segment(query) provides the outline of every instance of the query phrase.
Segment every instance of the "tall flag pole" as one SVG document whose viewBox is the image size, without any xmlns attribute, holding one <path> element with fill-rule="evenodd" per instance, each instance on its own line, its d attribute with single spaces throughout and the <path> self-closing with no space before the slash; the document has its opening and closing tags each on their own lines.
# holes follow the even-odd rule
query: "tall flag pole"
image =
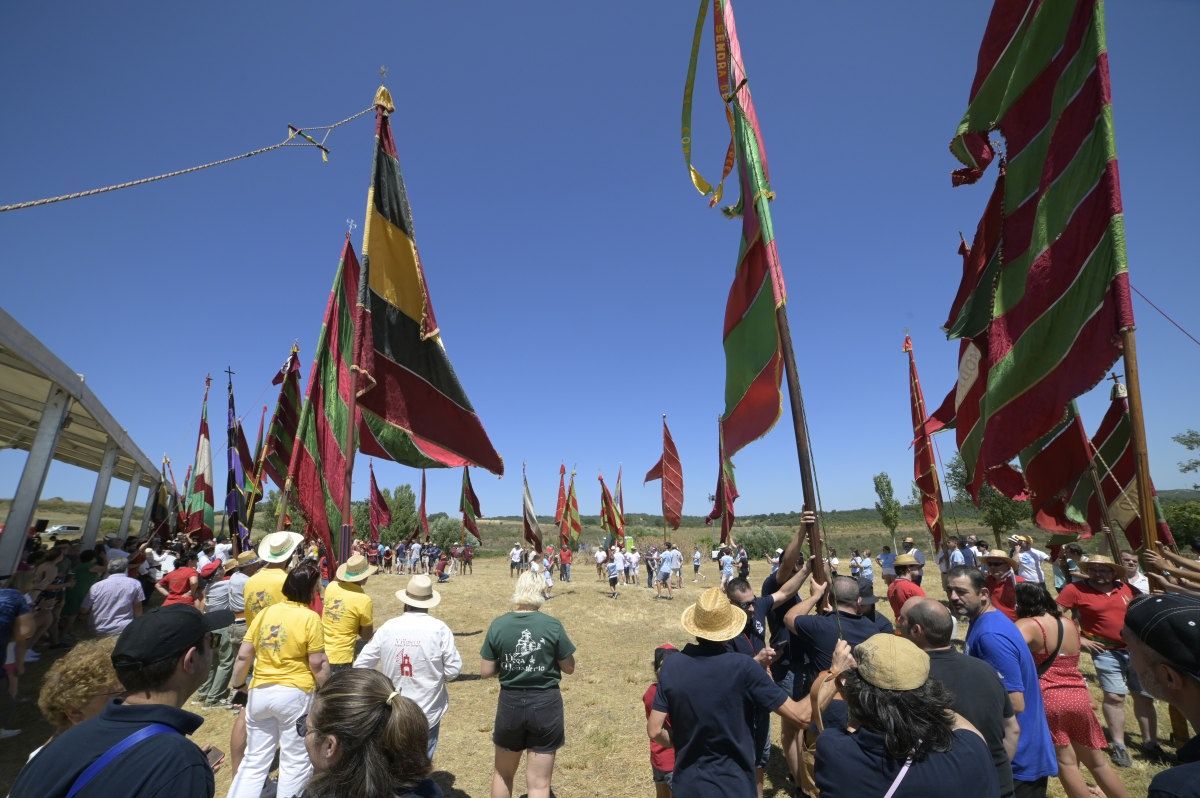
<svg viewBox="0 0 1200 798">
<path fill-rule="evenodd" d="M 185 472 L 184 489 L 183 498 L 179 507 L 179 527 L 186 531 L 189 519 L 188 506 L 188 500 L 191 490 L 191 477 L 192 465 L 189 464 Z"/>
<path fill-rule="evenodd" d="M 353 460 L 353 449 L 346 449 L 346 436 L 353 431 L 353 380 L 354 314 L 360 279 L 359 265 L 347 235 L 327 305 L 297 427 L 295 440 L 285 480 L 285 491 L 295 491 L 294 499 L 307 520 L 309 534 L 323 546 L 330 561 L 336 561 L 350 549 L 350 541 L 345 539 L 343 517 L 348 522 L 347 460 Z M 287 521 L 286 504 L 281 504 L 279 525 Z"/>
<path fill-rule="evenodd" d="M 389 526 L 392 521 L 391 512 L 385 498 L 379 488 L 373 470 L 373 463 L 369 461 L 370 481 L 370 508 L 369 517 L 371 541 L 378 545 L 380 541 L 380 529 Z"/>
<path fill-rule="evenodd" d="M 525 472 L 525 465 L 523 462 L 522 466 L 523 488 L 523 538 L 532 545 L 538 554 L 542 554 L 543 544 L 542 535 L 534 507 Z"/>
<path fill-rule="evenodd" d="M 163 460 L 165 467 L 165 474 L 169 475 L 171 483 L 172 501 L 170 505 L 172 516 L 169 522 L 169 529 L 172 537 L 176 534 L 179 528 L 185 525 L 186 518 L 183 495 L 179 491 L 178 484 L 175 479 L 170 458 L 164 453 Z M 187 484 L 185 479 L 185 489 Z"/>
<path fill-rule="evenodd" d="M 621 528 L 624 529 L 624 512 L 623 497 L 622 476 L 623 468 L 619 463 L 618 475 L 615 487 L 614 499 Z"/>
<path fill-rule="evenodd" d="M 564 514 L 566 509 L 567 495 L 565 485 L 565 463 L 560 463 L 560 482 L 555 514 L 555 525 L 560 527 L 562 526 Z"/>
<path fill-rule="evenodd" d="M 468 467 L 464 465 L 463 472 L 462 488 L 460 499 L 460 510 L 462 514 L 462 524 L 463 532 L 460 538 L 460 544 L 465 544 L 465 533 L 469 531 L 476 539 L 482 542 L 477 520 L 482 514 L 479 500 L 472 487 Z"/>
<path fill-rule="evenodd" d="M 233 372 L 227 367 L 228 414 L 227 433 L 227 481 L 225 503 L 225 513 L 235 553 L 250 549 L 250 531 L 245 523 L 246 515 L 245 474 L 243 455 L 248 456 L 245 440 L 236 414 L 232 382 Z"/>
<path fill-rule="evenodd" d="M 752 441 L 766 434 L 781 416 L 781 379 L 786 372 L 805 510 L 817 512 L 815 470 L 786 308 L 786 291 L 769 206 L 774 194 L 771 188 L 765 148 L 747 77 L 730 0 L 714 0 L 713 27 L 718 86 L 731 123 L 741 196 L 726 214 L 743 217 L 737 269 L 727 302 L 723 334 L 726 357 L 725 410 L 721 420 L 724 451 L 729 458 Z M 697 174 L 690 164 L 691 132 L 691 101 L 695 70 L 708 0 L 701 0 L 685 88 L 682 138 L 690 172 Z M 825 580 L 819 522 L 807 528 L 815 561 L 815 579 Z M 692 181 L 703 194 L 708 194 L 705 181 Z M 719 190 L 712 190 L 714 203 L 719 200 Z M 727 153 L 726 172 L 731 162 Z"/>
<path fill-rule="evenodd" d="M 623 542 L 624 536 L 623 521 L 615 501 L 603 479 L 602 473 L 598 477 L 601 488 L 601 527 L 612 536 L 615 542 Z"/>
<path fill-rule="evenodd" d="M 244 462 L 249 463 L 245 468 L 243 493 L 246 497 L 246 527 L 252 531 L 257 504 L 264 494 L 262 486 L 262 473 L 260 468 L 264 452 L 264 437 L 267 406 L 263 404 L 260 416 L 260 422 L 255 446 L 252 454 Z"/>
<path fill-rule="evenodd" d="M 663 450 L 659 460 L 647 473 L 644 479 L 644 483 L 655 480 L 661 480 L 661 501 L 665 539 L 669 539 L 668 527 L 678 530 L 681 522 L 683 495 L 683 483 L 680 458 L 666 422 L 666 414 L 663 414 Z"/>
<path fill-rule="evenodd" d="M 212 537 L 215 513 L 214 506 L 211 447 L 207 415 L 207 402 L 212 380 L 210 376 L 206 376 L 204 396 L 195 459 L 191 474 L 191 481 L 188 487 L 186 533 L 195 534 L 199 540 L 204 540 Z"/>
<path fill-rule="evenodd" d="M 381 86 L 375 94 L 376 142 L 371 184 L 368 194 L 363 242 L 363 267 L 367 275 L 362 298 L 366 315 L 361 365 L 371 376 L 371 384 L 363 390 L 360 401 L 360 449 L 366 454 L 420 468 L 477 465 L 502 476 L 504 463 L 493 447 L 448 358 L 436 319 L 424 268 L 415 242 L 411 210 L 390 125 L 390 114 L 395 110 L 389 91 Z"/>
<path fill-rule="evenodd" d="M 575 488 L 575 479 L 576 473 L 573 467 L 567 493 L 567 504 L 562 523 L 562 534 L 567 543 L 568 547 L 577 547 L 582 533 L 582 527 L 577 495 Z"/>
<path fill-rule="evenodd" d="M 1156 512 L 1146 453 L 1116 152 L 1102 2 L 1098 0 L 997 0 L 982 40 L 968 105 L 950 149 L 964 167 L 954 173 L 954 184 L 976 182 L 996 155 L 989 137 L 993 130 L 1003 134 L 1009 167 L 1005 176 L 1001 257 L 994 284 L 984 284 L 978 293 L 993 297 L 986 352 L 987 381 L 981 407 L 980 468 L 987 469 L 1006 463 L 1062 422 L 1069 402 L 1095 385 L 1119 357 L 1125 356 L 1139 501 L 1148 544 L 1155 544 Z"/>
<path fill-rule="evenodd" d="M 719 457 L 717 482 L 714 494 L 714 507 L 705 520 L 706 525 L 711 525 L 713 521 L 720 519 L 720 543 L 724 544 L 729 542 L 735 518 L 734 503 L 739 495 L 736 487 L 733 462 L 727 457 L 720 433 L 722 428 L 719 422 L 718 426 L 719 440 L 718 453 Z"/>
<path fill-rule="evenodd" d="M 906 334 L 902 351 L 908 354 L 911 420 L 913 426 L 914 480 L 921 495 L 924 518 L 933 540 L 935 550 L 940 548 L 944 533 L 942 514 L 942 497 L 931 438 L 924 430 L 926 415 L 923 393 L 919 380 L 911 338 Z"/>
<path fill-rule="evenodd" d="M 417 522 L 417 531 L 423 535 L 423 543 L 429 543 L 431 536 L 431 531 L 426 508 L 427 487 L 425 469 L 421 470 L 421 491 Z"/>
</svg>

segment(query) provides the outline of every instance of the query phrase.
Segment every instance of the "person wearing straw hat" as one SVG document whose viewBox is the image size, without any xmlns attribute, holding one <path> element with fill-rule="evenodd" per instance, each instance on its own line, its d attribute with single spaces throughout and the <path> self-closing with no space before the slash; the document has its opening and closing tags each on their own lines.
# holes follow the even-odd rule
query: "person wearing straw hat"
<svg viewBox="0 0 1200 798">
<path fill-rule="evenodd" d="M 913 557 L 919 566 L 919 568 L 912 572 L 911 578 L 914 583 L 919 586 L 921 585 L 923 576 L 923 570 L 926 563 L 926 557 L 916 545 L 913 537 L 908 536 L 903 539 L 902 544 L 903 554 L 907 554 Z"/>
<path fill-rule="evenodd" d="M 925 593 L 916 580 L 921 570 L 921 564 L 911 554 L 905 553 L 895 557 L 892 562 L 894 576 L 887 586 L 886 596 L 893 612 L 893 617 L 898 618 L 901 608 L 908 599 L 916 597 L 926 597 Z"/>
<path fill-rule="evenodd" d="M 1071 612 L 1081 631 L 1080 646 L 1091 655 L 1099 684 L 1104 694 L 1102 709 L 1111 742 L 1110 754 L 1117 767 L 1129 767 L 1132 762 L 1125 744 L 1125 697 L 1132 692 L 1134 712 L 1141 734 L 1142 752 L 1147 758 L 1158 759 L 1161 753 L 1157 740 L 1157 718 L 1152 697 L 1142 688 L 1136 671 L 1131 669 L 1129 651 L 1121 637 L 1128 606 L 1134 597 L 1133 591 L 1116 577 L 1124 570 L 1108 556 L 1096 554 L 1084 558 L 1078 565 L 1087 579 L 1067 585 L 1057 597 L 1058 606 Z"/>
<path fill-rule="evenodd" d="M 681 615 L 680 626 L 697 641 L 663 662 L 646 729 L 650 739 L 675 749 L 675 766 L 672 779 L 673 793 L 691 798 L 753 798 L 757 793 L 754 741 L 749 720 L 757 709 L 772 711 L 802 727 L 809 724 L 814 709 L 809 701 L 795 701 L 774 683 L 765 669 L 749 657 L 727 651 L 725 643 L 741 633 L 747 622 L 744 611 L 730 603 L 719 587 L 706 589 Z M 837 674 L 855 665 L 848 644 L 842 641 L 834 653 L 832 671 Z M 828 704 L 834 694 L 832 679 L 817 697 L 818 710 Z"/>
<path fill-rule="evenodd" d="M 1001 550 L 994 549 L 979 557 L 985 577 L 985 583 L 989 591 L 991 605 L 1013 621 L 1017 620 L 1016 609 L 1016 584 L 1026 582 L 1025 578 L 1016 573 L 1019 568 L 1019 562 Z"/>
<path fill-rule="evenodd" d="M 282 587 L 287 575 L 287 570 L 296 548 L 303 542 L 303 536 L 297 533 L 288 531 L 278 531 L 265 536 L 260 543 L 257 551 L 259 559 L 265 563 L 264 567 L 246 582 L 244 588 L 244 604 L 247 624 L 252 623 L 255 615 L 272 604 L 284 601 Z"/>
<path fill-rule="evenodd" d="M 367 558 L 358 553 L 349 557 L 335 572 L 336 581 L 329 584 L 324 593 L 322 619 L 326 653 L 332 672 L 350 668 L 354 662 L 356 641 L 360 638 L 365 642 L 370 641 L 373 633 L 373 602 L 363 589 L 369 577 L 377 571 L 377 567 L 370 564 Z"/>
<path fill-rule="evenodd" d="M 982 798 L 998 798 L 1000 794 L 996 771 L 984 739 L 975 727 L 952 710 L 950 692 L 938 681 L 930 678 L 930 657 L 909 640 L 882 632 L 857 645 L 853 651 L 857 665 L 838 677 L 851 720 L 846 728 L 830 726 L 821 733 L 816 748 L 816 781 L 822 798 L 840 798 L 844 796 L 887 796 L 891 798 L 919 798 L 940 794 L 968 794 Z"/>
<path fill-rule="evenodd" d="M 385 622 L 366 644 L 354 662 L 355 668 L 373 668 L 384 674 L 401 694 L 417 703 L 429 721 L 427 756 L 432 760 L 437 748 L 441 721 L 449 705 L 448 683 L 461 673 L 462 659 L 456 647 L 453 633 L 445 623 L 429 614 L 429 610 L 441 603 L 441 596 L 427 575 L 414 575 L 404 588 L 394 594 L 404 607 L 402 614 Z"/>
</svg>

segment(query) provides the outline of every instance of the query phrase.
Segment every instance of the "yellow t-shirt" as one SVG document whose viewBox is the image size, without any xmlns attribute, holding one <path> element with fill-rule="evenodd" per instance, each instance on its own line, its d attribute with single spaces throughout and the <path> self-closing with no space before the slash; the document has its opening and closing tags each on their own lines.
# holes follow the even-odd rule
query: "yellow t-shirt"
<svg viewBox="0 0 1200 798">
<path fill-rule="evenodd" d="M 326 587 L 324 599 L 323 628 L 326 644 L 326 652 L 331 664 L 348 664 L 354 661 L 354 648 L 360 629 L 373 626 L 373 602 L 359 584 L 334 581 Z"/>
<path fill-rule="evenodd" d="M 251 624 L 256 615 L 272 604 L 279 603 L 286 601 L 282 588 L 288 572 L 284 569 L 263 567 L 246 581 L 243 589 L 245 618 L 247 624 Z"/>
<path fill-rule="evenodd" d="M 308 606 L 290 601 L 272 604 L 258 614 L 247 629 L 245 640 L 255 646 L 254 673 L 250 688 L 272 685 L 292 686 L 306 692 L 314 692 L 316 687 L 314 676 L 309 666 L 308 655 L 324 651 L 324 641 L 320 618 Z"/>
</svg>

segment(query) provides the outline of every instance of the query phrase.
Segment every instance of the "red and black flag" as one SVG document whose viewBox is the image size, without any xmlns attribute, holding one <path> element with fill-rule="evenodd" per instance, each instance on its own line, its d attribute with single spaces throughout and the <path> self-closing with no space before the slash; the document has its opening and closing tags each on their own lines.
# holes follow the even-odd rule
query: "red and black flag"
<svg viewBox="0 0 1200 798">
<path fill-rule="evenodd" d="M 663 419 L 663 448 L 661 458 L 646 474 L 644 483 L 655 480 L 661 480 L 662 510 L 665 523 L 676 529 L 680 527 L 683 501 L 683 484 L 680 459 L 671 435 L 664 414 Z"/>
<path fill-rule="evenodd" d="M 910 406 L 913 429 L 914 471 L 914 480 L 921 495 L 923 515 L 936 547 L 940 547 L 944 531 L 942 516 L 942 497 L 931 438 L 924 430 L 926 417 L 923 393 L 919 380 L 911 339 L 906 334 L 902 351 L 908 354 L 909 370 Z"/>
<path fill-rule="evenodd" d="M 370 505 L 369 512 L 370 536 L 373 543 L 378 544 L 380 540 L 380 530 L 390 525 L 392 520 L 391 512 L 386 500 L 379 488 L 373 470 L 373 464 L 369 464 L 370 478 Z"/>
<path fill-rule="evenodd" d="M 711 525 L 713 521 L 720 519 L 720 540 L 722 544 L 729 542 L 731 530 L 735 521 L 734 502 L 739 496 L 735 480 L 733 462 L 726 456 L 723 439 L 719 439 L 719 465 L 717 482 L 714 497 L 714 505 L 712 510 L 705 520 L 706 525 Z"/>
<path fill-rule="evenodd" d="M 532 545 L 537 553 L 541 554 L 543 547 L 543 540 L 533 503 L 523 464 L 523 535 L 525 540 Z"/>
<path fill-rule="evenodd" d="M 359 365 L 369 377 L 358 401 L 361 415 L 359 448 L 364 453 L 420 468 L 474 465 L 502 475 L 504 466 L 459 382 L 441 340 L 427 281 L 414 237 L 410 207 L 389 122 L 389 114 L 394 110 L 390 94 L 382 86 L 376 94 L 376 148 L 366 212 L 363 257 L 367 275 L 365 344 Z"/>
<path fill-rule="evenodd" d="M 463 466 L 463 473 L 462 488 L 460 499 L 460 510 L 462 514 L 462 524 L 465 530 L 469 532 L 478 540 L 482 542 L 477 520 L 482 514 L 479 500 L 472 487 L 469 474 L 469 467 Z"/>
</svg>

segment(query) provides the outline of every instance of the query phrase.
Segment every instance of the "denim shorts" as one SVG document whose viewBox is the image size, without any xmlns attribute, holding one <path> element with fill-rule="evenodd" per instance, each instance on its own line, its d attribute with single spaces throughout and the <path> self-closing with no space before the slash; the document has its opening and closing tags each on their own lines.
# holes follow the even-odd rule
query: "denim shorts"
<svg viewBox="0 0 1200 798">
<path fill-rule="evenodd" d="M 761 769 L 766 769 L 770 758 L 771 748 L 770 722 L 772 712 L 756 712 L 751 728 L 755 749 L 755 767 Z"/>
<path fill-rule="evenodd" d="M 562 698 L 559 689 L 502 689 L 499 696 L 492 739 L 494 744 L 500 748 L 515 752 L 527 750 L 537 753 L 552 753 L 565 744 L 564 714 Z"/>
<path fill-rule="evenodd" d="M 660 770 L 652 766 L 652 771 L 653 783 L 657 784 L 662 783 L 670 787 L 672 783 L 673 772 Z"/>
<path fill-rule="evenodd" d="M 1101 689 L 1105 692 L 1123 696 L 1131 692 L 1141 695 L 1150 695 L 1143 690 L 1135 670 L 1131 669 L 1129 652 L 1125 649 L 1112 649 L 1091 655 Z"/>
</svg>

